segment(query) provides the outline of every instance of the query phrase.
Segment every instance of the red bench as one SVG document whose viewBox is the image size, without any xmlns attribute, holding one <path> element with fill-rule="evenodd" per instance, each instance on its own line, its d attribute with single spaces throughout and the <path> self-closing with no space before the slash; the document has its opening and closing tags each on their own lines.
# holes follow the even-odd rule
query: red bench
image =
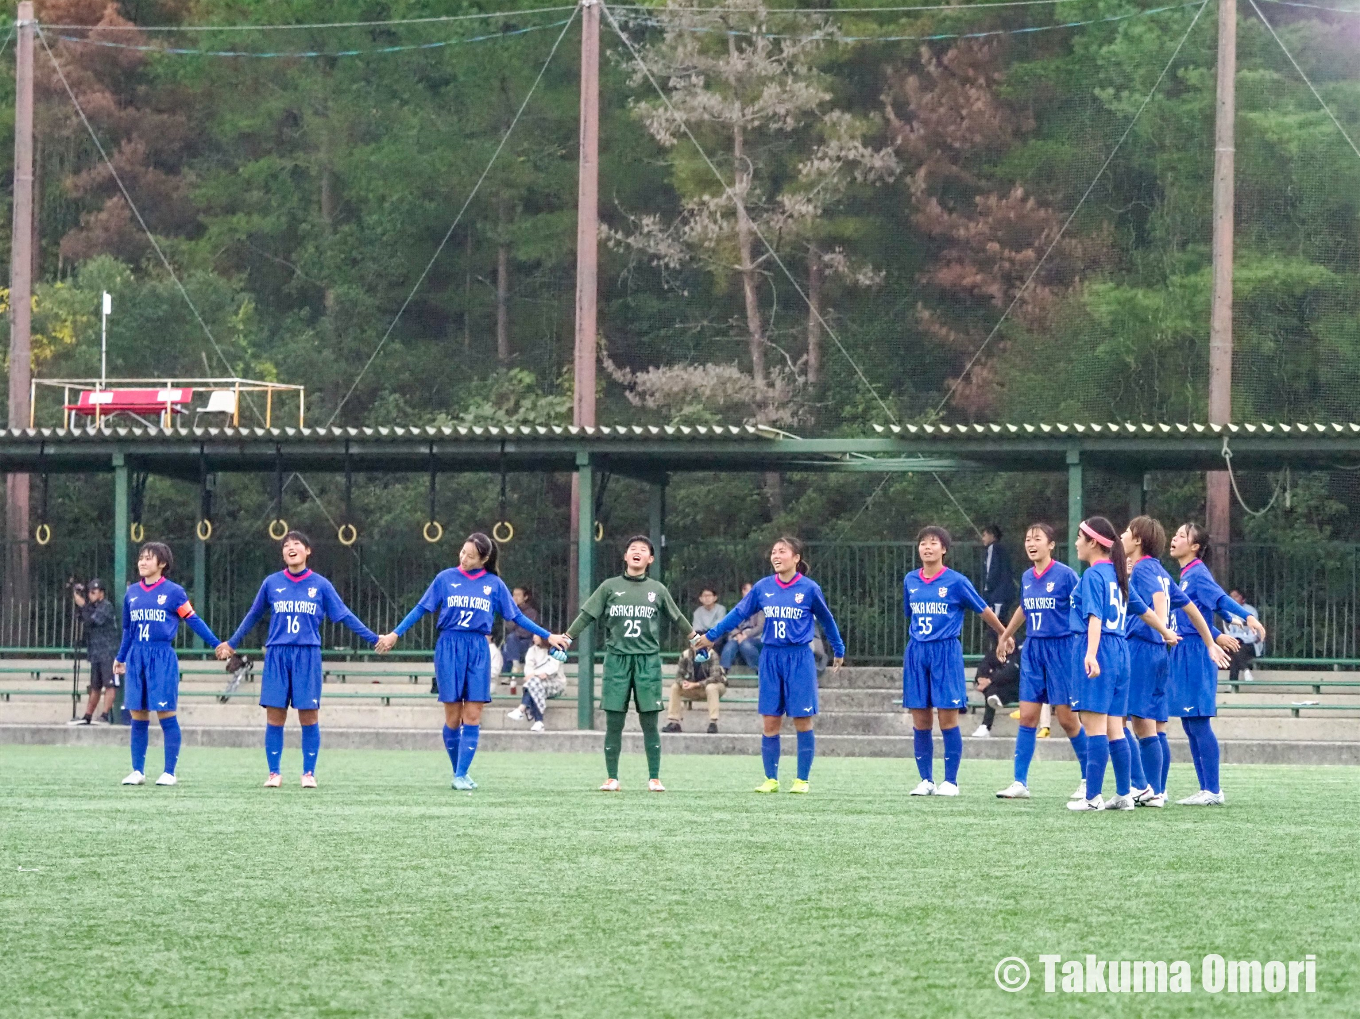
<svg viewBox="0 0 1360 1019">
<path fill-rule="evenodd" d="M 162 426 L 168 426 L 171 415 L 186 413 L 194 393 L 194 389 L 173 387 L 156 389 L 118 389 L 81 391 L 77 403 L 66 404 L 64 409 L 80 416 L 98 419 L 119 414 L 128 414 L 145 417 L 154 414 L 160 418 Z"/>
</svg>

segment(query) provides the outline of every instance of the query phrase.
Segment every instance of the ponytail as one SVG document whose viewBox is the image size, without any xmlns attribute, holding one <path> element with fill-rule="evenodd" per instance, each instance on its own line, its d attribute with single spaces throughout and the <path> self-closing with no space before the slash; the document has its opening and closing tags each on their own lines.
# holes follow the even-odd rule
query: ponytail
<svg viewBox="0 0 1360 1019">
<path fill-rule="evenodd" d="M 1199 546 L 1195 556 L 1207 565 L 1211 554 L 1210 535 L 1205 527 L 1195 522 L 1186 522 L 1183 526 L 1187 533 L 1187 539 L 1192 546 Z"/>
<path fill-rule="evenodd" d="M 1086 519 L 1082 526 L 1109 541 L 1100 543 L 1108 552 L 1114 569 L 1121 596 L 1127 600 L 1128 594 L 1128 576 L 1126 556 L 1122 542 L 1110 520 L 1102 516 L 1094 516 Z"/>
<path fill-rule="evenodd" d="M 498 560 L 499 548 L 497 543 L 488 535 L 482 532 L 474 532 L 466 538 L 467 543 L 472 543 L 484 561 L 482 567 L 489 574 L 498 575 Z"/>
<path fill-rule="evenodd" d="M 809 568 L 804 552 L 804 543 L 799 539 L 793 536 L 783 535 L 776 540 L 775 544 L 784 543 L 798 559 L 796 571 L 807 576 Z"/>
</svg>

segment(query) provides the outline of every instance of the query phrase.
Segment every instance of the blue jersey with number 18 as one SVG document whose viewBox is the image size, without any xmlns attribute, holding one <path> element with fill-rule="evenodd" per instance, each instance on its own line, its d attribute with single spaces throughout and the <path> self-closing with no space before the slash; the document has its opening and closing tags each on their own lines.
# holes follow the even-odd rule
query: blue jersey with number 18
<svg viewBox="0 0 1360 1019">
<path fill-rule="evenodd" d="M 1041 574 L 1034 567 L 1022 574 L 1022 592 L 1021 605 L 1025 615 L 1026 639 L 1064 637 L 1080 630 L 1080 623 L 1073 620 L 1071 611 L 1074 592 L 1079 582 L 1077 573 L 1064 564 L 1051 559 L 1049 565 Z"/>
<path fill-rule="evenodd" d="M 910 572 L 904 577 L 904 613 L 909 621 L 909 632 L 911 640 L 928 641 L 948 640 L 960 637 L 965 607 L 981 613 L 989 607 L 967 578 L 952 569 L 945 567 L 931 577 L 926 577 L 921 569 Z"/>
</svg>

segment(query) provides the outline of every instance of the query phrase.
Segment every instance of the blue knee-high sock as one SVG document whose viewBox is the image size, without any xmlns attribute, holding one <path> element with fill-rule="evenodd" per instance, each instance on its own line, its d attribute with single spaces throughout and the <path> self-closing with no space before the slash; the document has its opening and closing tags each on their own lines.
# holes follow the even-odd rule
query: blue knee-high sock
<svg viewBox="0 0 1360 1019">
<path fill-rule="evenodd" d="M 301 736 L 303 759 L 303 774 L 314 773 L 321 743 L 319 723 L 301 726 Z"/>
<path fill-rule="evenodd" d="M 956 784 L 961 760 L 963 755 L 963 742 L 961 728 L 957 726 L 942 731 L 942 736 L 944 747 L 945 781 Z"/>
<path fill-rule="evenodd" d="M 281 759 L 284 746 L 284 727 L 267 724 L 265 738 L 265 749 L 268 767 L 270 774 L 277 774 L 281 772 Z"/>
<path fill-rule="evenodd" d="M 1026 785 L 1028 770 L 1036 747 L 1037 727 L 1021 725 L 1018 730 L 1014 753 L 1014 780 Z"/>
<path fill-rule="evenodd" d="M 929 729 L 925 730 L 914 729 L 914 754 L 920 778 L 925 781 L 933 781 L 933 730 Z"/>
<path fill-rule="evenodd" d="M 144 772 L 149 738 L 149 720 L 141 720 L 133 719 L 131 723 L 131 755 L 133 771 Z"/>
<path fill-rule="evenodd" d="M 815 753 L 815 734 L 812 729 L 797 732 L 797 775 L 800 780 L 808 781 Z"/>
<path fill-rule="evenodd" d="M 446 725 L 443 728 L 443 738 L 447 753 L 455 772 L 457 772 L 460 749 L 460 730 Z"/>
<path fill-rule="evenodd" d="M 1212 727 L 1210 718 L 1206 717 L 1184 719 L 1188 730 L 1194 733 L 1195 743 L 1198 747 L 1201 770 L 1201 788 L 1213 793 L 1220 793 L 1220 748 Z"/>
<path fill-rule="evenodd" d="M 1162 753 L 1161 742 L 1156 735 L 1138 738 L 1138 752 L 1135 756 L 1141 759 L 1143 771 L 1152 787 L 1154 794 L 1164 793 L 1165 789 L 1161 784 L 1163 772 Z"/>
<path fill-rule="evenodd" d="M 1182 718 L 1182 727 L 1187 737 L 1197 779 L 1201 790 L 1206 788 L 1199 739 L 1199 730 L 1192 724 L 1194 719 Z"/>
<path fill-rule="evenodd" d="M 476 752 L 479 740 L 480 725 L 471 725 L 464 723 L 461 728 L 457 764 L 455 775 L 460 776 L 466 776 Z"/>
<path fill-rule="evenodd" d="M 176 716 L 160 719 L 164 745 L 164 769 L 167 774 L 174 775 L 182 742 L 182 733 Z"/>
<path fill-rule="evenodd" d="M 1138 744 L 1129 728 L 1125 726 L 1123 730 L 1124 737 L 1130 751 L 1130 770 L 1131 785 L 1133 789 L 1141 790 L 1149 786 L 1149 779 L 1144 768 L 1141 753 L 1137 750 Z"/>
<path fill-rule="evenodd" d="M 1107 735 L 1088 735 L 1087 750 L 1086 789 L 1088 799 L 1093 799 L 1102 793 L 1105 774 L 1110 757 L 1110 745 Z"/>
<path fill-rule="evenodd" d="M 1131 754 L 1129 741 L 1126 737 L 1109 741 L 1109 751 L 1112 768 L 1114 772 L 1116 784 L 1116 794 L 1120 796 L 1128 795 L 1130 791 Z"/>
<path fill-rule="evenodd" d="M 1085 776 L 1088 748 L 1088 739 L 1084 728 L 1080 728 L 1078 734 L 1068 738 L 1079 765 L 1082 775 Z"/>
<path fill-rule="evenodd" d="M 1157 738 L 1161 748 L 1162 758 L 1159 793 L 1166 793 L 1171 758 L 1168 738 L 1165 732 L 1158 732 Z"/>
<path fill-rule="evenodd" d="M 777 779 L 781 748 L 779 735 L 771 736 L 763 735 L 761 742 L 761 753 L 765 776 L 769 779 Z"/>
</svg>

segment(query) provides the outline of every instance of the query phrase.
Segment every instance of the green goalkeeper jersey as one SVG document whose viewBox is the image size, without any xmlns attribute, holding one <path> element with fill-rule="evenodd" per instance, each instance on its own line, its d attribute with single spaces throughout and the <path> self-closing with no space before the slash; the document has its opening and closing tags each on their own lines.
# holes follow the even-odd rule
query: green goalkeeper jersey
<svg viewBox="0 0 1360 1019">
<path fill-rule="evenodd" d="M 610 652 L 633 655 L 655 655 L 660 653 L 661 614 L 663 610 L 689 634 L 690 624 L 663 584 L 646 576 L 634 578 L 625 574 L 604 581 L 581 607 L 579 614 L 565 632 L 573 641 L 593 622 L 598 621 L 605 632 L 605 648 Z"/>
</svg>

